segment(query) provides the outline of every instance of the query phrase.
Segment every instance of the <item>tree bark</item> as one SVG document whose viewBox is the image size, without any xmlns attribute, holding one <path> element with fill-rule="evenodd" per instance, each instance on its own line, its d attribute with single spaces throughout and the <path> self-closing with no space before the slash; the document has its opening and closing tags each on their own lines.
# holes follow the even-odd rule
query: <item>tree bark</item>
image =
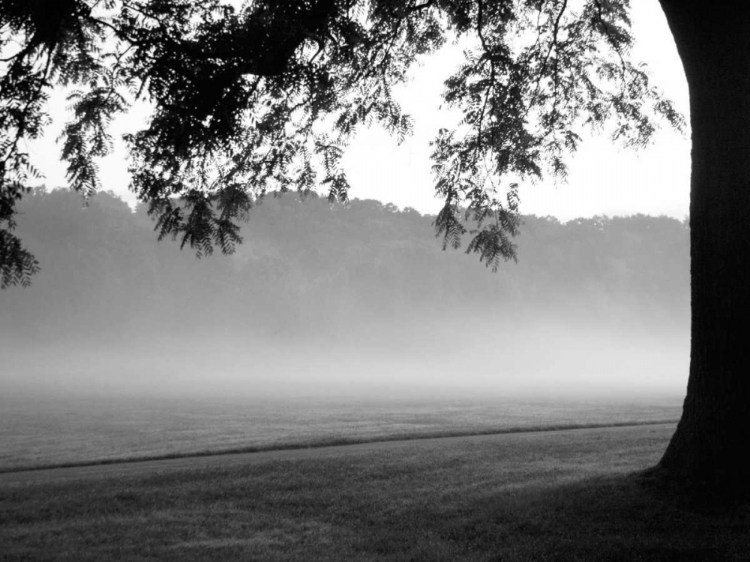
<svg viewBox="0 0 750 562">
<path fill-rule="evenodd" d="M 690 122 L 692 129 L 692 163 L 690 217 L 691 263 L 691 361 L 687 392 L 681 421 L 658 467 L 674 480 L 718 486 L 737 491 L 750 489 L 750 463 L 747 449 L 750 444 L 750 341 L 746 334 L 750 332 L 750 3 L 707 2 L 703 0 L 660 0 L 684 66 L 690 94 Z"/>
</svg>

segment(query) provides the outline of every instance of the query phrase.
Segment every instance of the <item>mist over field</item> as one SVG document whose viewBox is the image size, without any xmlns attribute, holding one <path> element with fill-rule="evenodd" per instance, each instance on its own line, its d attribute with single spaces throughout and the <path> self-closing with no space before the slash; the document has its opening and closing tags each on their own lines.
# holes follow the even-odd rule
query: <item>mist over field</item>
<svg viewBox="0 0 750 562">
<path fill-rule="evenodd" d="M 686 384 L 689 358 L 689 261 L 687 225 L 666 217 L 595 218 L 562 223 L 552 218 L 527 217 L 518 241 L 519 263 L 502 263 L 496 274 L 462 251 L 444 251 L 433 235 L 432 217 L 372 201 L 353 201 L 349 208 L 329 204 L 324 198 L 268 197 L 254 209 L 241 234 L 245 240 L 233 256 L 211 255 L 197 261 L 194 251 L 168 239 L 158 243 L 144 208 L 132 209 L 113 196 L 102 192 L 84 209 L 78 195 L 60 189 L 50 193 L 37 192 L 22 202 L 18 232 L 43 267 L 30 289 L 15 287 L 0 293 L 0 354 L 4 357 L 0 385 L 5 391 L 50 393 L 88 391 L 122 394 L 186 394 L 261 397 L 425 397 L 478 396 L 593 397 L 682 396 Z"/>
</svg>

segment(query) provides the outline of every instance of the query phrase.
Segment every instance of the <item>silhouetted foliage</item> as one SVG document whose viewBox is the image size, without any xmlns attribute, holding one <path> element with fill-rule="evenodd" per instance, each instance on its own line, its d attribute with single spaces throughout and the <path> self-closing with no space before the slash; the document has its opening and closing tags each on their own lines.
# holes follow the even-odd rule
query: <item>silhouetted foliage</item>
<svg viewBox="0 0 750 562">
<path fill-rule="evenodd" d="M 627 1 L 586 0 L 578 11 L 563 2 L 490 2 L 486 0 L 250 0 L 239 9 L 218 0 L 195 2 L 191 0 L 1 0 L 0 9 L 0 203 L 2 283 L 25 282 L 38 266 L 13 236 L 15 205 L 36 173 L 24 143 L 41 135 L 47 123 L 46 102 L 51 87 L 70 86 L 73 114 L 61 137 L 70 186 L 88 196 L 100 189 L 97 160 L 111 151 L 110 121 L 140 98 L 153 103 L 153 114 L 146 128 L 126 137 L 131 155 L 131 188 L 156 219 L 159 238 L 174 237 L 206 256 L 216 247 L 230 254 L 241 240 L 237 226 L 252 204 L 252 196 L 271 190 L 326 191 L 330 200 L 347 201 L 349 182 L 340 161 L 346 145 L 359 127 L 378 124 L 402 141 L 413 125 L 391 93 L 420 55 L 433 53 L 451 37 L 474 39 L 465 62 L 446 82 L 444 100 L 464 113 L 457 131 L 441 130 L 434 142 L 435 191 L 446 203 L 434 223 L 446 246 L 458 247 L 468 218 L 473 224 L 468 248 L 496 270 L 501 260 L 515 257 L 512 238 L 518 231 L 517 181 L 538 178 L 545 172 L 565 177 L 565 157 L 576 149 L 582 129 L 612 124 L 612 138 L 629 145 L 644 146 L 655 132 L 657 115 L 679 128 L 684 121 L 652 85 L 645 70 L 627 59 L 631 41 Z"/>
</svg>

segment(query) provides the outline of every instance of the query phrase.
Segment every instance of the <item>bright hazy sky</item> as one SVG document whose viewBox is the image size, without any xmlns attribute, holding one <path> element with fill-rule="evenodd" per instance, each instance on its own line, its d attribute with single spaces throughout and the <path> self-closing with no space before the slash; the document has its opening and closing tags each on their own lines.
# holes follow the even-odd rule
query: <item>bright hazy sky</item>
<svg viewBox="0 0 750 562">
<path fill-rule="evenodd" d="M 664 214 L 681 219 L 687 217 L 689 202 L 690 142 L 688 133 L 684 136 L 665 128 L 657 134 L 656 143 L 638 153 L 613 146 L 606 136 L 586 138 L 570 165 L 570 174 L 567 183 L 555 185 L 552 180 L 536 185 L 523 185 L 521 192 L 521 212 L 525 214 L 553 215 L 565 220 L 581 216 L 636 214 Z M 424 213 L 435 213 L 442 203 L 433 196 L 429 143 L 441 126 L 451 126 L 456 116 L 440 109 L 442 82 L 461 59 L 460 49 L 449 47 L 426 61 L 424 66 L 414 70 L 412 82 L 398 90 L 399 100 L 406 111 L 414 115 L 415 134 L 400 146 L 381 129 L 362 130 L 349 149 L 344 162 L 352 187 L 351 198 L 377 199 L 404 207 L 411 206 Z M 687 118 L 688 96 L 683 72 L 674 44 L 657 0 L 633 0 L 633 24 L 638 43 L 632 54 L 649 65 L 654 80 Z M 45 176 L 44 183 L 50 187 L 66 185 L 64 166 L 58 161 L 59 147 L 55 141 L 65 120 L 65 100 L 61 94 L 52 99 L 53 125 L 45 138 L 31 147 L 32 155 Z M 123 146 L 117 146 L 114 154 L 100 163 L 104 188 L 113 191 L 132 204 L 135 198 L 128 190 L 126 154 Z M 115 122 L 113 131 L 120 134 L 143 122 L 144 114 L 137 111 Z"/>
</svg>

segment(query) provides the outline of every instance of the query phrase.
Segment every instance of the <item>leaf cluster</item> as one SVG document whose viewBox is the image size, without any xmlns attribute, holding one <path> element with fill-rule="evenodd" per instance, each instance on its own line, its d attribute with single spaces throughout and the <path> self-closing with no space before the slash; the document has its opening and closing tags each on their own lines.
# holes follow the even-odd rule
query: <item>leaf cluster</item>
<svg viewBox="0 0 750 562">
<path fill-rule="evenodd" d="M 500 260 L 516 256 L 512 239 L 518 232 L 518 181 L 539 179 L 546 173 L 565 178 L 567 156 L 577 148 L 582 127 L 600 129 L 611 122 L 613 138 L 633 147 L 647 145 L 662 117 L 679 129 L 683 119 L 651 83 L 645 69 L 630 61 L 629 0 L 585 0 L 576 11 L 564 0 L 248 0 L 240 9 L 219 0 L 0 0 L 0 229 L 13 241 L 15 204 L 36 172 L 24 144 L 40 136 L 48 122 L 45 104 L 52 87 L 70 87 L 71 117 L 60 138 L 70 186 L 89 197 L 101 188 L 97 161 L 113 149 L 109 123 L 140 99 L 154 108 L 147 126 L 125 137 L 130 151 L 131 188 L 148 207 L 160 237 L 175 237 L 204 256 L 217 247 L 230 254 L 241 241 L 238 225 L 258 197 L 292 189 L 304 194 L 323 188 L 331 201 L 347 202 L 350 184 L 340 159 L 358 128 L 379 125 L 402 142 L 414 126 L 392 93 L 420 57 L 434 52 L 451 39 L 469 41 L 465 64 L 446 80 L 445 102 L 461 109 L 464 117 L 456 131 L 442 131 L 434 143 L 435 190 L 446 202 L 434 225 L 445 246 L 458 247 L 465 233 L 472 235 L 467 249 L 496 270 Z M 2 262 L 3 285 L 28 278 L 36 266 L 10 247 Z"/>
</svg>

